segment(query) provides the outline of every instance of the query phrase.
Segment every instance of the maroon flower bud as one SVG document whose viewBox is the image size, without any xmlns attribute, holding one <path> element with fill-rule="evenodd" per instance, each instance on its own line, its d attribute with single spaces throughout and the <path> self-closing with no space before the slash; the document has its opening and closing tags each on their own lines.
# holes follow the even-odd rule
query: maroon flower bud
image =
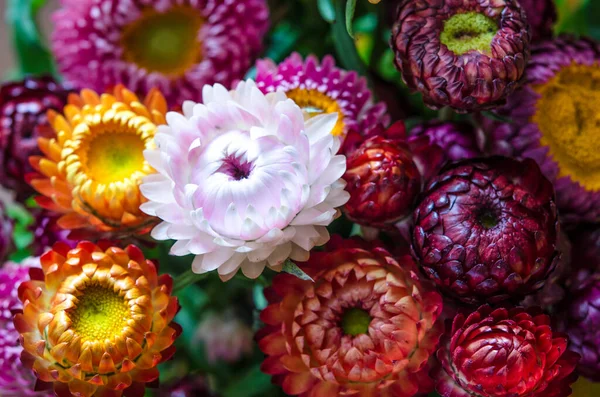
<svg viewBox="0 0 600 397">
<path fill-rule="evenodd" d="M 516 299 L 539 289 L 558 262 L 557 242 L 558 220 L 552 185 L 542 174 L 536 163 L 529 159 L 522 162 L 507 158 L 494 157 L 469 160 L 452 165 L 431 181 L 414 213 L 413 249 L 425 272 L 447 293 L 467 303 L 496 302 L 511 298 Z"/>
<path fill-rule="evenodd" d="M 350 199 L 343 209 L 346 215 L 352 220 L 360 224 L 382 228 L 391 225 L 411 212 L 416 198 L 420 191 L 421 185 L 421 176 L 413 160 L 409 147 L 404 140 L 392 139 L 387 139 L 381 136 L 374 136 L 363 143 L 347 160 L 347 171 L 343 177 L 347 183 L 346 189 L 350 194 Z"/>
<path fill-rule="evenodd" d="M 502 103 L 514 91 L 522 77 L 529 57 L 530 38 L 525 14 L 516 0 L 407 0 L 400 5 L 391 44 L 396 54 L 396 65 L 402 73 L 403 79 L 410 88 L 421 93 L 426 104 L 435 110 L 448 105 L 460 113 L 492 108 Z"/>
<path fill-rule="evenodd" d="M 52 136 L 52 131 L 48 127 L 46 112 L 51 109 L 61 112 L 66 102 L 69 90 L 59 84 L 49 77 L 41 78 L 27 78 L 20 82 L 10 82 L 0 87 L 0 183 L 5 186 L 16 191 L 21 199 L 34 191 L 24 180 L 24 175 L 33 170 L 29 163 L 29 156 L 40 154 L 38 146 L 38 138 Z"/>
</svg>

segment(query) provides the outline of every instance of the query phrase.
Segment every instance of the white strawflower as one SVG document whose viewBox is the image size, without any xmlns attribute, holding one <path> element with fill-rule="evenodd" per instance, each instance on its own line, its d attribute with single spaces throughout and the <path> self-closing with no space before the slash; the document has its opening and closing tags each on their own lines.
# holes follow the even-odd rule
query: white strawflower
<svg viewBox="0 0 600 397">
<path fill-rule="evenodd" d="M 346 168 L 345 156 L 337 154 L 341 142 L 331 134 L 337 120 L 337 114 L 325 114 L 305 120 L 301 109 L 281 92 L 264 95 L 252 81 L 240 82 L 235 90 L 228 92 L 222 85 L 204 86 L 202 104 L 187 102 L 183 104 L 183 115 L 174 112 L 167 114 L 167 126 L 160 126 L 155 138 L 158 149 L 145 151 L 145 158 L 159 173 L 146 177 L 140 189 L 149 201 L 141 206 L 142 210 L 163 220 L 151 233 L 154 238 L 160 240 L 177 239 L 170 253 L 176 255 L 194 254 L 193 271 L 199 273 L 217 270 L 223 280 L 231 279 L 240 267 L 246 277 L 257 278 L 266 266 L 279 271 L 286 259 L 305 261 L 313 247 L 327 242 L 330 237 L 326 228 L 334 219 L 349 196 L 344 190 L 345 183 L 341 178 Z"/>
</svg>

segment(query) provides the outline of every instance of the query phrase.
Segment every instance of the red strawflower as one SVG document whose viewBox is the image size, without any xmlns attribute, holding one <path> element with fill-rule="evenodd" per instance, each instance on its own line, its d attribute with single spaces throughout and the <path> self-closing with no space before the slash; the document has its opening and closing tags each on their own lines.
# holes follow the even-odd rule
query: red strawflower
<svg viewBox="0 0 600 397">
<path fill-rule="evenodd" d="M 413 250 L 425 272 L 447 293 L 467 303 L 496 302 L 511 298 L 518 298 L 531 293 L 542 287 L 547 277 L 555 267 L 560 257 L 557 251 L 558 220 L 552 184 L 544 177 L 535 161 L 528 159 L 522 162 L 504 157 L 492 157 L 485 159 L 474 159 L 452 164 L 429 183 L 414 214 Z"/>
<path fill-rule="evenodd" d="M 22 199 L 33 192 L 32 188 L 24 181 L 24 174 L 33 171 L 29 163 L 29 156 L 41 154 L 38 146 L 38 137 L 50 137 L 55 135 L 49 128 L 46 114 L 48 110 L 60 111 L 66 103 L 70 89 L 56 82 L 50 77 L 30 78 L 17 82 L 8 82 L 0 87 L 0 183 L 5 186 L 16 191 Z"/>
<path fill-rule="evenodd" d="M 579 359 L 579 354 L 567 350 L 567 337 L 552 330 L 549 317 L 536 308 L 517 308 L 509 310 L 504 308 L 493 310 L 488 306 L 482 306 L 468 316 L 458 314 L 442 339 L 437 355 L 440 364 L 432 372 L 438 392 L 444 397 L 564 397 L 571 394 L 570 386 L 577 378 L 575 368 Z"/>
<path fill-rule="evenodd" d="M 383 228 L 396 222 L 410 213 L 415 200 L 421 189 L 421 177 L 418 169 L 413 160 L 410 148 L 406 142 L 398 139 L 387 139 L 381 136 L 374 136 L 363 143 L 347 160 L 347 170 L 343 177 L 347 183 L 346 189 L 350 194 L 350 199 L 343 208 L 349 219 L 363 225 Z"/>
</svg>

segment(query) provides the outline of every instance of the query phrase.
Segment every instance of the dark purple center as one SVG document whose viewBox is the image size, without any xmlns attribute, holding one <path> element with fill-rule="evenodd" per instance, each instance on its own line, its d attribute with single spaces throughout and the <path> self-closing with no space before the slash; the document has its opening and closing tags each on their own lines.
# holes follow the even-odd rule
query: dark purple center
<svg viewBox="0 0 600 397">
<path fill-rule="evenodd" d="M 499 221 L 497 213 L 491 208 L 483 207 L 485 208 L 480 209 L 477 215 L 477 220 L 480 225 L 484 228 L 488 230 L 493 228 L 498 225 Z"/>
<path fill-rule="evenodd" d="M 229 176 L 234 180 L 239 181 L 248 178 L 252 170 L 253 166 L 251 162 L 248 162 L 243 159 L 231 155 L 223 160 L 223 163 L 219 170 L 221 172 Z"/>
</svg>

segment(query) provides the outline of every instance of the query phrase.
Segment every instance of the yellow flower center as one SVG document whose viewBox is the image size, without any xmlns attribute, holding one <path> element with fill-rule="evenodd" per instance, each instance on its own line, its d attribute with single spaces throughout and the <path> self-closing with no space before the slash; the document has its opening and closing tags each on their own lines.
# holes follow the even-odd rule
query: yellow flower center
<svg viewBox="0 0 600 397">
<path fill-rule="evenodd" d="M 123 134 L 112 132 L 108 132 L 92 138 L 87 153 L 87 162 L 88 176 L 100 183 L 108 183 L 122 180 L 129 177 L 138 170 L 142 169 L 144 165 L 144 159 L 143 152 L 145 145 L 142 139 L 138 136 L 134 134 Z"/>
<path fill-rule="evenodd" d="M 304 111 L 308 118 L 327 113 L 338 113 L 338 119 L 336 125 L 332 131 L 332 135 L 337 136 L 344 134 L 344 115 L 337 101 L 322 93 L 316 90 L 310 90 L 297 88 L 287 92 L 286 95 L 291 99 Z"/>
<path fill-rule="evenodd" d="M 162 14 L 151 8 L 144 10 L 141 17 L 125 27 L 121 36 L 121 43 L 123 50 L 123 60 L 133 63 L 151 72 L 156 72 L 176 77 L 183 75 L 191 66 L 199 62 L 202 56 L 201 44 L 198 40 L 199 32 L 204 20 L 196 9 L 181 6 L 173 8 Z"/>
<path fill-rule="evenodd" d="M 461 55 L 470 51 L 478 51 L 482 53 L 490 53 L 492 41 L 498 30 L 498 26 L 496 22 L 485 15 L 473 12 L 461 13 L 451 16 L 448 20 L 444 21 L 444 27 L 440 37 L 441 43 L 446 45 L 448 49 L 458 55 Z"/>
<path fill-rule="evenodd" d="M 587 66 L 574 64 L 559 71 L 555 77 L 545 84 L 535 87 L 536 92 L 540 94 L 535 115 L 531 120 L 537 124 L 542 134 L 541 141 L 542 145 L 547 146 L 553 159 L 559 164 L 560 176 L 569 176 L 588 190 L 600 190 L 600 132 L 600 69 L 599 65 Z"/>
<path fill-rule="evenodd" d="M 368 334 L 368 330 L 372 319 L 368 311 L 362 309 L 356 308 L 352 308 L 347 310 L 343 313 L 342 318 L 341 325 L 342 329 L 346 335 L 355 336 L 364 334 Z"/>
<path fill-rule="evenodd" d="M 86 287 L 78 298 L 78 302 L 75 307 L 70 316 L 73 330 L 82 338 L 82 341 L 99 341 L 110 340 L 114 337 L 120 335 L 129 318 L 129 309 L 125 299 L 111 289 L 98 285 L 92 285 Z"/>
</svg>

